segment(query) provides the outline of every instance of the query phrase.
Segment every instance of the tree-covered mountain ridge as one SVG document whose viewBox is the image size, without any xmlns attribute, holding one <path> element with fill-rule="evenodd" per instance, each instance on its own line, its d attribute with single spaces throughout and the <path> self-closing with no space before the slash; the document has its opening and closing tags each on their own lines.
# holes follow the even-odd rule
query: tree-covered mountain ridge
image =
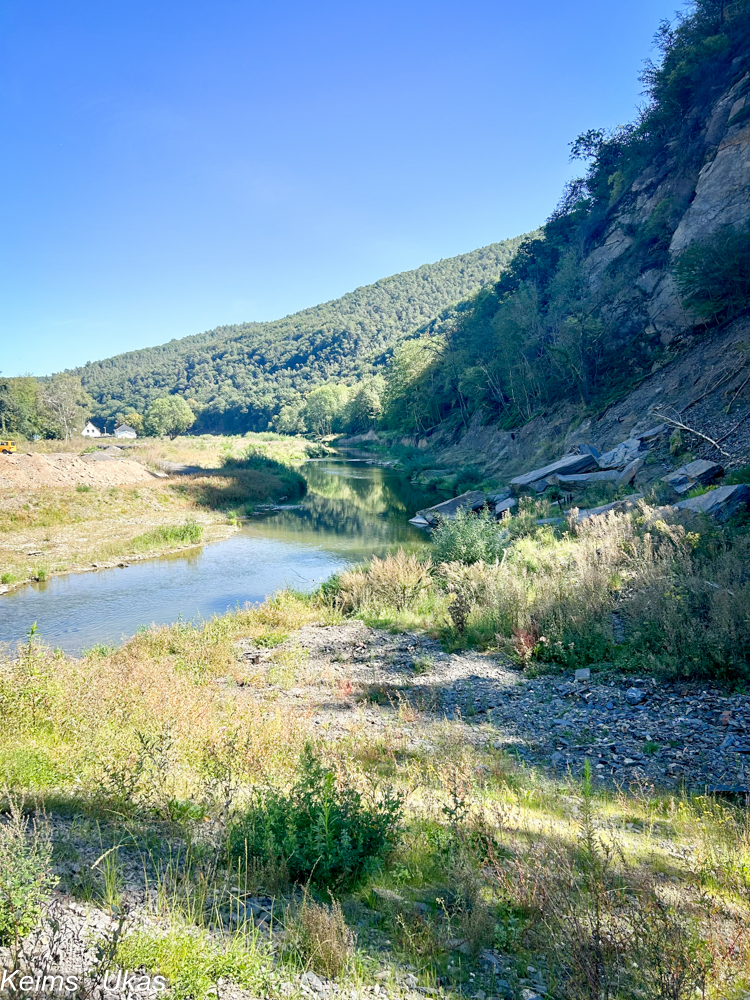
<svg viewBox="0 0 750 1000">
<path fill-rule="evenodd" d="M 234 432 L 265 430 L 282 408 L 296 403 L 318 384 L 331 380 L 351 384 L 382 369 L 396 344 L 451 305 L 467 298 L 498 278 L 525 237 L 516 237 L 379 280 L 336 299 L 271 322 L 254 322 L 225 326 L 153 347 L 86 364 L 72 372 L 94 399 L 94 419 L 111 421 L 133 409 L 142 414 L 157 397 L 176 393 L 185 397 L 198 414 L 195 430 Z"/>
</svg>

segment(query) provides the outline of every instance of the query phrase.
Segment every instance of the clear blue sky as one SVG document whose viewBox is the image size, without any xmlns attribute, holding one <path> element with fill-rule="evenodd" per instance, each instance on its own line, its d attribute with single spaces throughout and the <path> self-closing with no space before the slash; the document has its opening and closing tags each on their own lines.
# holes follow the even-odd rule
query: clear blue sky
<svg viewBox="0 0 750 1000">
<path fill-rule="evenodd" d="M 614 5 L 595 0 L 450 0 L 347 0 L 209 0 L 1 0 L 0 13 L 0 367 L 4 374 L 45 373 L 229 323 L 276 318 L 396 272 L 473 249 L 536 227 L 550 213 L 574 168 L 568 161 L 568 142 L 584 129 L 631 120 L 640 98 L 638 74 L 660 19 L 673 16 L 680 0 L 636 0 Z"/>
</svg>

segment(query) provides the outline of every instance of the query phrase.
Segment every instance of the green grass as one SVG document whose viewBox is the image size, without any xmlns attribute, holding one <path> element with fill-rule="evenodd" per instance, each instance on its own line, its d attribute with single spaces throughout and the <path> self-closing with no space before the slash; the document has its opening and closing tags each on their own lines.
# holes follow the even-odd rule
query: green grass
<svg viewBox="0 0 750 1000">
<path fill-rule="evenodd" d="M 135 551 L 145 551 L 169 545 L 188 544 L 197 544 L 201 542 L 203 535 L 203 526 L 192 519 L 187 519 L 182 525 L 163 525 L 135 537 L 128 547 Z"/>
<path fill-rule="evenodd" d="M 270 953 L 260 941 L 252 926 L 230 935 L 218 937 L 201 928 L 180 925 L 171 927 L 166 933 L 140 932 L 129 935 L 120 944 L 117 954 L 118 965 L 127 969 L 146 969 L 153 975 L 163 976 L 170 987 L 170 994 L 177 1000 L 203 1000 L 216 995 L 218 979 L 228 979 L 256 995 L 265 995 L 272 978 Z"/>
</svg>

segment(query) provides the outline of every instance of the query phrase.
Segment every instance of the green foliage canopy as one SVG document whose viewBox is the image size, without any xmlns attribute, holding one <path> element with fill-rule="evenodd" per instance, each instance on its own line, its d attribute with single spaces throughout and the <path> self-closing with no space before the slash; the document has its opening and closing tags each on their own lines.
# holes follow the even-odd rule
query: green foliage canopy
<svg viewBox="0 0 750 1000">
<path fill-rule="evenodd" d="M 147 434 L 159 436 L 166 435 L 173 439 L 180 434 L 185 432 L 195 421 L 195 415 L 185 399 L 179 396 L 167 396 L 155 400 L 147 410 L 144 421 L 144 428 Z"/>
</svg>

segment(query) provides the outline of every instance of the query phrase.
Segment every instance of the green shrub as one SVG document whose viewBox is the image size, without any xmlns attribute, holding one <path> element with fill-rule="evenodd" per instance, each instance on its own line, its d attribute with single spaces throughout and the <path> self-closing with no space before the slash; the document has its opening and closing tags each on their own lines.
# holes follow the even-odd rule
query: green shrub
<svg viewBox="0 0 750 1000">
<path fill-rule="evenodd" d="M 504 549 L 508 543 L 508 533 L 504 522 L 498 522 L 489 511 L 484 510 L 477 514 L 469 512 L 459 511 L 453 520 L 442 519 L 432 535 L 432 539 L 436 560 L 440 562 L 451 562 L 458 561 L 469 564 L 481 561 L 489 563 L 501 557 Z"/>
<path fill-rule="evenodd" d="M 244 481 L 244 473 L 263 473 L 268 476 L 280 480 L 282 487 L 282 491 L 286 499 L 298 499 L 305 494 L 307 487 L 306 481 L 301 474 L 289 466 L 269 457 L 255 447 L 250 447 L 243 459 L 226 458 L 222 465 L 222 473 L 233 475 L 241 486 Z M 254 483 L 255 476 L 248 476 L 249 482 Z"/>
<path fill-rule="evenodd" d="M 22 804 L 11 798 L 9 813 L 0 823 L 0 944 L 17 946 L 22 937 L 29 931 L 36 921 L 40 906 L 47 893 L 51 890 L 54 879 L 51 873 L 51 843 L 46 825 L 29 822 L 23 814 Z"/>
<path fill-rule="evenodd" d="M 235 511 L 241 507 L 250 512 L 253 504 L 297 499 L 305 494 L 307 487 L 306 479 L 291 467 L 266 456 L 256 448 L 251 447 L 243 458 L 235 458 L 230 455 L 225 455 L 220 469 L 212 471 L 209 477 L 184 484 L 185 490 L 191 493 L 200 505 Z"/>
<path fill-rule="evenodd" d="M 681 253 L 674 266 L 674 273 L 684 306 L 692 311 L 701 319 L 722 321 L 731 319 L 747 310 L 750 299 L 750 224 L 739 228 L 728 226 L 722 227 L 705 240 L 693 242 Z"/>
<path fill-rule="evenodd" d="M 78 493 L 84 493 L 92 491 L 93 487 L 88 484 L 78 484 L 75 488 Z"/>
<path fill-rule="evenodd" d="M 358 882 L 390 849 L 398 830 L 401 812 L 401 797 L 389 790 L 380 800 L 367 803 L 351 783 L 324 766 L 308 743 L 302 754 L 298 779 L 288 794 L 275 789 L 258 790 L 248 813 L 229 831 L 229 855 L 249 868 L 268 862 L 285 863 L 292 882 L 312 884 L 324 888 L 347 886 Z"/>
</svg>

